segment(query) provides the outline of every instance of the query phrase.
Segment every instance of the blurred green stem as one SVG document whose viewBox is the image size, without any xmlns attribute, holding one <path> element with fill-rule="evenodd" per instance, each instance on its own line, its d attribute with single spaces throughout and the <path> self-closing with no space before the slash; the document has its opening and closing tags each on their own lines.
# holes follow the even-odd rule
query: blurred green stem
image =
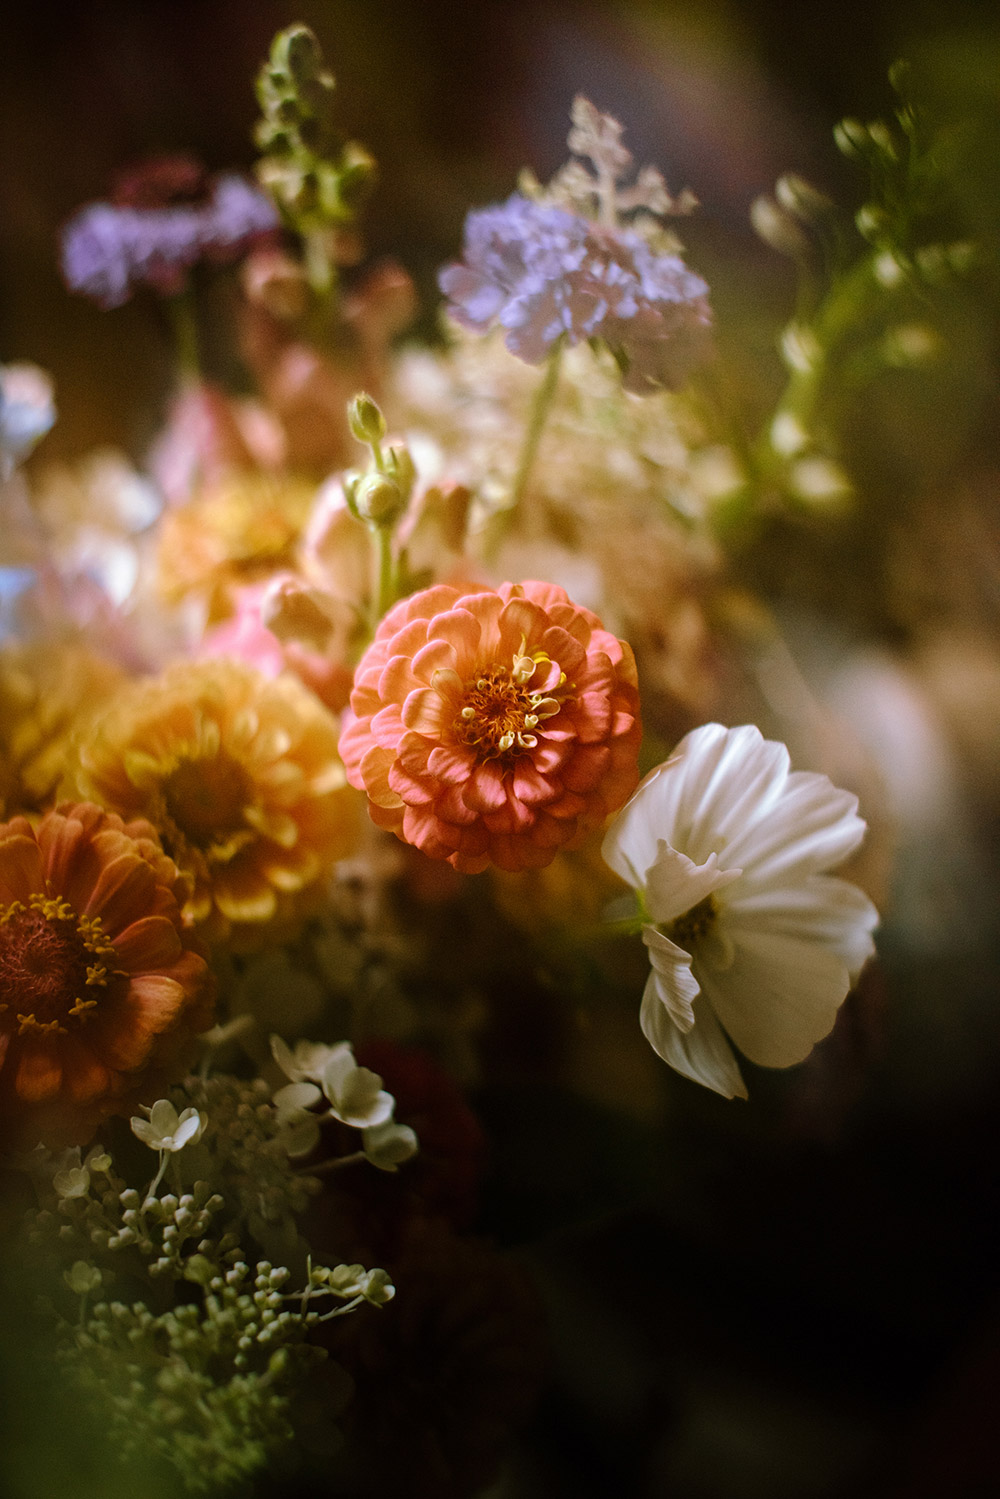
<svg viewBox="0 0 1000 1499">
<path fill-rule="evenodd" d="M 175 354 L 182 380 L 197 382 L 201 379 L 200 345 L 196 307 L 193 293 L 188 289 L 165 299 L 172 326 Z"/>
</svg>

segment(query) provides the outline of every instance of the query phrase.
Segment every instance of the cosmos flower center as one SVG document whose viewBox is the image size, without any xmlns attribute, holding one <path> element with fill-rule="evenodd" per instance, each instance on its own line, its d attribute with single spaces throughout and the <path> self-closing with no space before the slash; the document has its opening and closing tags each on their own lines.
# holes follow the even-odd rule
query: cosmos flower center
<svg viewBox="0 0 1000 1499">
<path fill-rule="evenodd" d="M 458 742 L 477 751 L 483 760 L 517 755 L 534 748 L 539 743 L 535 731 L 541 722 L 559 712 L 572 690 L 564 675 L 548 657 L 518 654 L 510 667 L 496 661 L 464 683 L 460 709 L 452 725 Z M 531 687 L 540 669 L 545 687 Z M 556 678 L 555 685 L 548 686 L 552 677 Z"/>
<path fill-rule="evenodd" d="M 162 790 L 166 813 L 187 842 L 202 850 L 206 850 L 245 828 L 244 810 L 252 798 L 252 788 L 246 770 L 227 754 L 221 752 L 209 757 L 182 760 L 164 781 Z"/>
<path fill-rule="evenodd" d="M 689 949 L 695 945 L 714 927 L 718 914 L 718 905 L 713 895 L 711 893 L 665 926 L 665 934 L 678 946 Z"/>
<path fill-rule="evenodd" d="M 0 907 L 0 1027 L 17 1029 L 19 1036 L 33 1032 L 66 1034 L 71 1023 L 81 1023 L 97 1006 L 102 992 L 122 973 L 114 966 L 116 953 L 97 917 L 78 916 L 65 900 L 33 894 L 26 905 L 18 900 Z"/>
</svg>

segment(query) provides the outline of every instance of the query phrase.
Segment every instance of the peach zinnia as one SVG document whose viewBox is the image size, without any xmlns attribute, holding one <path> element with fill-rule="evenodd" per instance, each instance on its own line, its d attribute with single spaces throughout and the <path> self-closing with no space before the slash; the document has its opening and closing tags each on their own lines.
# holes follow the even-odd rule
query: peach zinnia
<svg viewBox="0 0 1000 1499">
<path fill-rule="evenodd" d="M 253 945 L 302 913 L 318 897 L 335 861 L 354 851 L 357 809 L 337 752 L 338 720 L 297 680 L 287 675 L 270 679 L 244 662 L 220 658 L 176 664 L 161 676 L 125 688 L 81 749 L 75 779 L 79 792 L 126 816 L 144 816 L 156 826 L 166 850 L 194 884 L 184 912 L 210 941 L 230 937 L 242 946 Z"/>
<path fill-rule="evenodd" d="M 180 913 L 186 889 L 174 862 L 165 855 L 152 827 L 144 821 L 127 822 L 90 804 L 65 803 L 44 816 L 35 831 L 24 816 L 0 825 L 0 1126 L 16 1142 L 83 1143 L 107 1113 L 126 1113 L 182 1069 L 190 1041 L 211 1023 L 215 982 Z"/>
<path fill-rule="evenodd" d="M 350 705 L 354 718 L 341 737 L 340 750 L 351 782 L 368 793 L 371 819 L 432 856 L 468 873 L 484 870 L 490 862 L 509 871 L 546 865 L 560 847 L 619 808 L 636 786 L 640 731 L 634 659 L 630 647 L 603 629 L 595 614 L 571 602 L 561 588 L 537 581 L 466 592 L 441 584 L 401 602 L 386 615 L 357 671 Z"/>
</svg>

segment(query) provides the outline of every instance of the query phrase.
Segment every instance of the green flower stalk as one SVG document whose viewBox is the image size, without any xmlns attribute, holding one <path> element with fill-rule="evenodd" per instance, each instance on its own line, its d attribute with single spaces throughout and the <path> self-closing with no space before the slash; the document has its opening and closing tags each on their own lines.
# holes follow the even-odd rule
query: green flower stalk
<svg viewBox="0 0 1000 1499">
<path fill-rule="evenodd" d="M 294 25 L 277 34 L 257 81 L 257 97 L 263 114 L 255 129 L 255 140 L 263 153 L 256 168 L 258 178 L 276 202 L 286 225 L 301 237 L 307 279 L 313 298 L 313 322 L 318 333 L 329 332 L 336 312 L 338 288 L 338 243 L 345 230 L 353 228 L 376 180 L 375 160 L 359 143 L 345 139 L 333 121 L 334 77 L 324 65 L 322 52 L 314 33 L 305 25 Z"/>
</svg>

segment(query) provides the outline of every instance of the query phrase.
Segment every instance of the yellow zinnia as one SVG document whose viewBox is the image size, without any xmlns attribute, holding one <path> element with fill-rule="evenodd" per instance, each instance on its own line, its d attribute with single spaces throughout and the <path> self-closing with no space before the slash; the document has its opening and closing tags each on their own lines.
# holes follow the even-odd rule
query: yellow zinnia
<svg viewBox="0 0 1000 1499">
<path fill-rule="evenodd" d="M 232 936 L 240 945 L 254 945 L 262 927 L 289 922 L 322 895 L 323 882 L 335 861 L 353 850 L 357 825 L 356 804 L 337 753 L 338 722 L 307 689 L 291 677 L 268 678 L 252 667 L 227 657 L 178 664 L 156 679 L 135 683 L 120 694 L 81 750 L 72 779 L 81 792 L 128 817 L 144 816 L 158 829 L 166 849 L 193 883 L 184 914 L 211 940 Z"/>
</svg>

